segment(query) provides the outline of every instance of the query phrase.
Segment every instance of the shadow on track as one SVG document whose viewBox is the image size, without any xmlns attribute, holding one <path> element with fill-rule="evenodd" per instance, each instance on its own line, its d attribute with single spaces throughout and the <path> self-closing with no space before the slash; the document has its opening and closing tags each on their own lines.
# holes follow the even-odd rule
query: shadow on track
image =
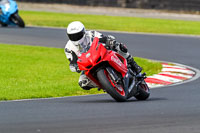
<svg viewBox="0 0 200 133">
<path fill-rule="evenodd" d="M 81 100 L 71 101 L 74 103 L 143 103 L 156 101 L 160 101 L 167 100 L 166 98 L 159 97 L 155 98 L 157 97 L 154 97 L 147 100 L 143 101 L 136 100 L 135 98 L 132 98 L 128 100 L 125 102 L 117 102 L 113 99 L 109 98 L 111 99 L 106 98 L 104 99 L 90 99 L 92 100 L 88 99 Z"/>
</svg>

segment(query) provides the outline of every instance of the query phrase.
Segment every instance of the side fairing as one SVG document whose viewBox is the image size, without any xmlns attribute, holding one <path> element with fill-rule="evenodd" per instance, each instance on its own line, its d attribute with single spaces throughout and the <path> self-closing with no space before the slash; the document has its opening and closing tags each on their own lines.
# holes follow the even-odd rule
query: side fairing
<svg viewBox="0 0 200 133">
<path fill-rule="evenodd" d="M 108 60 L 110 65 L 116 70 L 121 73 L 123 77 L 126 75 L 128 69 L 127 68 L 127 64 L 126 59 L 125 59 L 118 54 L 118 53 L 111 51 L 110 52 L 109 56 L 105 57 L 108 58 L 105 60 Z"/>
</svg>

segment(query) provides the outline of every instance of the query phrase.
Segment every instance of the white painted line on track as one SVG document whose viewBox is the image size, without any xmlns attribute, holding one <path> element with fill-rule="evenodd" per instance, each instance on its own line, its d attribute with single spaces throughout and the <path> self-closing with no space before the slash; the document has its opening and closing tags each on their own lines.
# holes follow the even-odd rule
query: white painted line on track
<svg viewBox="0 0 200 133">
<path fill-rule="evenodd" d="M 154 78 L 158 79 L 169 82 L 174 82 L 172 83 L 177 82 L 181 82 L 183 80 L 178 79 L 165 76 L 159 75 L 155 75 L 147 77 L 150 78 Z"/>
<path fill-rule="evenodd" d="M 179 73 L 191 74 L 195 74 L 195 72 L 193 71 L 191 71 L 180 69 L 167 68 L 163 68 L 162 71 L 163 72 L 178 72 L 176 73 L 180 72 Z"/>
<path fill-rule="evenodd" d="M 161 87 L 163 87 L 163 85 L 159 84 L 147 83 L 148 87 L 151 89 Z"/>
<path fill-rule="evenodd" d="M 160 74 L 170 74 L 170 75 L 183 77 L 188 79 L 194 77 L 192 75 L 188 75 L 179 73 L 165 72 L 161 72 Z"/>
<path fill-rule="evenodd" d="M 167 67 L 176 68 L 180 68 L 185 69 L 187 67 L 179 66 L 175 65 L 177 66 L 171 65 L 162 64 L 163 67 Z"/>
<path fill-rule="evenodd" d="M 85 97 L 92 96 L 103 95 L 107 95 L 105 94 L 90 94 L 92 95 L 87 95 L 73 96 L 67 96 L 61 97 L 47 98 L 40 98 L 26 99 L 12 100 L 4 101 L 0 101 L 0 103 L 11 102 L 17 102 L 30 101 L 34 101 L 45 100 L 49 100 L 56 99 L 54 100 L 59 99 L 67 98 L 80 97 Z"/>
<path fill-rule="evenodd" d="M 132 32 L 118 31 L 106 30 L 98 29 L 94 29 L 99 31 L 102 32 L 116 33 L 131 34 L 135 34 L 144 35 L 148 35 L 152 36 L 150 35 L 159 36 L 168 36 L 177 37 L 181 37 L 196 38 L 200 38 L 200 35 L 193 35 L 179 34 L 171 34 L 165 33 L 167 34 L 163 33 L 153 33 L 139 32 Z M 26 27 L 35 28 L 39 28 L 54 29 L 61 29 L 66 30 L 67 26 L 66 24 L 66 28 L 64 27 L 55 27 L 41 26 L 43 27 L 37 26 L 28 26 Z M 90 30 L 89 28 L 88 30 Z"/>
</svg>

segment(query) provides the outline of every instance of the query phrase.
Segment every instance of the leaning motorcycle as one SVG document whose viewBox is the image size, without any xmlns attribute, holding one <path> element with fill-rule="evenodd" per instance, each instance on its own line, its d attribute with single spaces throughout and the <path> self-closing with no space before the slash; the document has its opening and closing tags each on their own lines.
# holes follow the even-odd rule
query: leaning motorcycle
<svg viewBox="0 0 200 133">
<path fill-rule="evenodd" d="M 145 74 L 146 73 L 137 75 L 128 65 L 126 59 L 116 52 L 107 49 L 100 43 L 98 38 L 95 38 L 89 49 L 89 50 L 84 53 L 80 54 L 82 55 L 78 57 L 77 63 L 80 70 L 84 71 L 85 75 L 95 83 L 98 87 L 102 89 L 109 94 L 113 98 L 118 102 L 122 102 L 127 101 L 130 97 L 134 97 L 138 100 L 144 100 L 148 99 L 150 95 L 150 91 L 148 86 L 145 81 Z"/>
<path fill-rule="evenodd" d="M 2 0 L 0 3 L 0 24 L 4 27 L 8 26 L 9 25 L 16 25 L 23 28 L 25 27 L 25 24 L 21 17 L 19 16 L 18 11 L 18 7 L 16 1 L 10 0 Z"/>
</svg>

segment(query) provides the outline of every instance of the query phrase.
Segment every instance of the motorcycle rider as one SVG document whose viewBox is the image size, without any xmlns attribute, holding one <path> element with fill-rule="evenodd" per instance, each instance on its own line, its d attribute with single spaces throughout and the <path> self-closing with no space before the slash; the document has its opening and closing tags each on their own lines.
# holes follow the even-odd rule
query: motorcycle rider
<svg viewBox="0 0 200 133">
<path fill-rule="evenodd" d="M 0 5 L 4 4 L 4 0 L 0 0 Z M 2 14 L 2 10 L 0 6 L 0 16 Z"/>
<path fill-rule="evenodd" d="M 0 25 L 4 27 L 8 26 L 2 22 L 1 21 L 0 19 Z M 0 5 L 3 4 L 4 0 L 0 0 Z M 3 15 L 1 7 L 0 8 L 0 15 Z"/>
<path fill-rule="evenodd" d="M 7 0 L 0 0 L 0 4 L 4 4 L 5 3 L 9 1 Z"/>
<path fill-rule="evenodd" d="M 9 1 L 6 0 L 0 0 L 0 5 L 3 5 Z M 4 23 L 0 20 L 0 25 L 3 27 L 7 27 L 8 25 Z M 0 15 L 4 15 L 3 14 L 1 7 L 0 8 Z"/>
<path fill-rule="evenodd" d="M 79 21 L 74 21 L 69 24 L 67 28 L 67 35 L 69 39 L 65 47 L 65 53 L 67 58 L 70 62 L 69 67 L 70 65 L 70 70 L 73 72 L 81 72 L 78 67 L 77 62 L 78 58 L 81 54 L 82 53 L 87 51 L 92 43 L 94 38 L 97 37 L 99 38 L 99 42 L 103 44 L 106 48 L 117 52 L 125 58 L 127 59 L 127 63 L 130 65 L 131 69 L 137 73 L 138 75 L 142 70 L 143 69 L 139 66 L 137 64 L 134 60 L 132 56 L 128 51 L 127 47 L 123 44 L 118 42 L 116 42 L 115 37 L 114 37 L 110 35 L 106 36 L 96 31 L 87 31 L 85 30 L 85 26 Z M 90 79 L 88 79 L 84 73 L 85 72 L 82 72 L 79 79 L 79 83 L 80 87 L 86 90 L 97 87 Z"/>
</svg>

